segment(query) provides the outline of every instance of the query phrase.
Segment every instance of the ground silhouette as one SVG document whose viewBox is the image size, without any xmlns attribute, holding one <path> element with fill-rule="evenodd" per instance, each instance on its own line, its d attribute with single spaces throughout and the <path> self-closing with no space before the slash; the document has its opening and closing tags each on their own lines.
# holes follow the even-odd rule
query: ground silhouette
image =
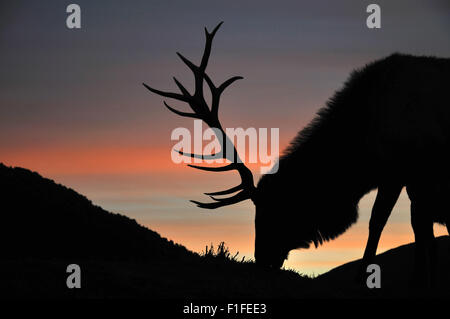
<svg viewBox="0 0 450 319">
<path fill-rule="evenodd" d="M 67 188 L 26 169 L 9 167 L 0 163 L 0 198 L 2 203 L 1 246 L 0 264 L 3 276 L 0 288 L 0 297 L 7 298 L 114 298 L 120 297 L 135 298 L 315 298 L 375 298 L 394 297 L 399 298 L 411 296 L 409 279 L 413 261 L 413 244 L 406 245 L 377 256 L 375 260 L 382 268 L 382 289 L 370 290 L 355 280 L 357 262 L 351 262 L 314 279 L 304 276 L 292 271 L 258 268 L 254 263 L 236 258 L 223 246 L 202 255 L 192 252 L 181 246 L 138 224 L 133 220 L 122 215 L 110 213 L 93 204 L 85 197 Z M 447 288 L 450 283 L 448 271 L 450 267 L 449 253 L 450 243 L 448 236 L 438 238 L 439 256 L 439 278 L 435 292 L 425 296 L 448 297 Z M 79 264 L 82 270 L 82 289 L 68 289 L 66 285 L 66 266 L 73 263 Z"/>
</svg>

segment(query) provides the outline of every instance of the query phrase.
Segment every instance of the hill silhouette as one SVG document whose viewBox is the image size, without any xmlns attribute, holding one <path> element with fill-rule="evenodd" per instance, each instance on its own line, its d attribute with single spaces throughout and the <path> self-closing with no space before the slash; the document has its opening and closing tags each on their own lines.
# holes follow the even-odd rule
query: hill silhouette
<svg viewBox="0 0 450 319">
<path fill-rule="evenodd" d="M 0 234 L 1 246 L 0 262 L 3 274 L 8 274 L 0 286 L 0 296 L 5 297 L 54 298 L 81 297 L 158 297 L 175 298 L 198 297 L 248 297 L 252 296 L 269 297 L 294 296 L 296 289 L 286 289 L 311 281 L 293 272 L 282 271 L 270 272 L 258 268 L 252 263 L 235 261 L 223 246 L 216 251 L 209 251 L 203 256 L 190 251 L 184 247 L 162 237 L 157 233 L 140 225 L 134 220 L 122 215 L 107 212 L 73 190 L 42 177 L 37 173 L 21 168 L 8 167 L 0 163 L 0 196 L 2 217 Z M 79 264 L 82 272 L 82 289 L 71 289 L 66 288 L 66 266 L 73 263 Z"/>
<path fill-rule="evenodd" d="M 355 279 L 355 274 L 358 272 L 359 260 L 353 261 L 337 267 L 324 274 L 321 275 L 315 279 L 315 284 L 319 287 L 327 287 L 327 296 L 335 298 L 403 298 L 416 297 L 449 298 L 450 296 L 448 289 L 450 282 L 450 240 L 449 236 L 436 237 L 438 252 L 437 275 L 435 286 L 429 291 L 420 291 L 416 285 L 413 276 L 412 278 L 415 248 L 413 243 L 394 248 L 376 256 L 373 262 L 379 265 L 382 271 L 381 278 L 381 289 L 368 289 Z"/>
<path fill-rule="evenodd" d="M 314 279 L 302 276 L 292 271 L 263 269 L 248 261 L 242 262 L 232 256 L 223 245 L 202 255 L 189 251 L 184 247 L 162 237 L 157 233 L 140 225 L 134 220 L 122 215 L 110 213 L 95 205 L 85 197 L 70 189 L 23 168 L 13 168 L 0 164 L 0 194 L 2 219 L 0 236 L 1 242 L 0 264 L 3 275 L 0 296 L 10 298 L 24 297 L 33 298 L 112 298 L 123 297 L 156 298 L 321 298 L 362 298 L 409 297 L 411 291 L 410 274 L 413 262 L 413 244 L 398 247 L 377 256 L 375 260 L 382 268 L 382 288 L 371 290 L 355 280 L 357 261 L 340 266 Z M 439 257 L 439 280 L 432 296 L 448 297 L 447 288 L 450 283 L 450 241 L 447 235 L 438 239 Z M 73 263 L 79 264 L 82 272 L 82 289 L 68 289 L 66 285 L 66 266 Z"/>
<path fill-rule="evenodd" d="M 93 205 L 91 201 L 73 190 L 42 177 L 38 174 L 22 168 L 9 168 L 0 163 L 0 190 L 2 206 L 2 222 L 3 226 L 0 235 L 2 246 L 2 258 L 26 256 L 30 257 L 55 258 L 96 258 L 116 260 L 121 260 L 129 258 L 138 259 L 148 259 L 189 257 L 193 254 L 183 247 L 165 239 L 155 232 L 141 226 L 134 220 L 119 214 L 114 214 L 106 211 L 100 207 Z"/>
</svg>

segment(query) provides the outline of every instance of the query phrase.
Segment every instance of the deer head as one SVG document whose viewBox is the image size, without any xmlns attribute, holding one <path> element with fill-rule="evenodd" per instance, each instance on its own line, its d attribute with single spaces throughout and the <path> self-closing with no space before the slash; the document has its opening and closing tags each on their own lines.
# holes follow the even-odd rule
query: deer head
<svg viewBox="0 0 450 319">
<path fill-rule="evenodd" d="M 195 81 L 195 91 L 192 95 L 177 79 L 173 78 L 181 93 L 164 92 L 153 88 L 143 83 L 145 87 L 153 93 L 189 104 L 193 112 L 182 112 L 172 107 L 164 101 L 164 105 L 172 112 L 178 115 L 201 120 L 213 129 L 220 143 L 220 152 L 216 154 L 194 154 L 178 151 L 181 155 L 205 160 L 221 158 L 227 160 L 229 164 L 219 167 L 214 167 L 191 165 L 187 165 L 197 169 L 214 172 L 237 171 L 241 178 L 241 182 L 238 186 L 225 190 L 206 194 L 214 201 L 206 203 L 191 200 L 200 208 L 213 209 L 237 203 L 249 199 L 253 201 L 256 207 L 256 214 L 255 225 L 256 229 L 255 252 L 256 263 L 279 268 L 287 256 L 286 249 L 280 249 L 278 242 L 272 240 L 271 232 L 274 218 L 271 218 L 264 208 L 259 209 L 257 189 L 254 185 L 252 172 L 240 159 L 235 147 L 226 134 L 218 118 L 219 103 L 222 94 L 226 88 L 236 81 L 243 78 L 235 75 L 218 86 L 217 87 L 205 71 L 208 64 L 213 39 L 222 22 L 210 33 L 205 27 L 206 42 L 202 59 L 198 66 L 177 52 L 177 54 L 193 73 Z M 204 81 L 211 92 L 211 106 L 206 102 L 203 90 Z M 235 194 L 229 197 L 216 197 L 231 194 Z"/>
</svg>

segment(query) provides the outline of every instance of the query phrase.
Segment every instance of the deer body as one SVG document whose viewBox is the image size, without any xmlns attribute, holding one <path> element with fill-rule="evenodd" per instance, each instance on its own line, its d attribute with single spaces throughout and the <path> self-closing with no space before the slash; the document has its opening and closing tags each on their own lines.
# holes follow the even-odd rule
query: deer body
<svg viewBox="0 0 450 319">
<path fill-rule="evenodd" d="M 368 242 L 365 257 L 369 258 L 375 254 L 379 236 L 403 186 L 412 188 L 417 184 L 424 185 L 428 188 L 446 188 L 450 170 L 448 151 L 450 147 L 450 106 L 445 96 L 450 70 L 450 59 L 442 59 L 395 54 L 371 64 L 353 73 L 343 89 L 338 92 L 318 114 L 311 124 L 299 133 L 279 161 L 279 169 L 276 174 L 263 176 L 257 185 L 258 200 L 262 207 L 268 207 L 272 201 L 277 207 L 266 208 L 256 217 L 261 219 L 261 224 L 274 225 L 272 214 L 277 214 L 280 220 L 287 220 L 283 224 L 293 228 L 273 232 L 272 240 L 265 240 L 271 237 L 263 233 L 261 248 L 268 260 L 277 260 L 276 267 L 290 250 L 299 247 L 307 247 L 311 243 L 317 245 L 324 241 L 332 239 L 342 233 L 357 220 L 357 205 L 361 197 L 372 189 L 379 188 L 379 194 L 374 207 L 370 228 L 372 237 Z M 426 214 L 434 221 L 445 223 L 450 216 L 427 210 Z M 267 247 L 273 247 L 278 252 L 284 247 L 283 254 L 267 252 Z"/>
<path fill-rule="evenodd" d="M 406 186 L 411 202 L 411 218 L 417 244 L 416 265 L 427 265 L 426 259 L 433 256 L 433 222 L 446 223 L 450 228 L 450 214 L 438 200 L 450 191 L 450 112 L 450 104 L 447 96 L 450 80 L 450 59 L 395 54 L 354 71 L 342 89 L 333 96 L 310 124 L 300 132 L 279 160 L 277 173 L 263 175 L 255 188 L 251 171 L 240 161 L 236 150 L 222 128 L 218 115 L 219 102 L 222 93 L 231 83 L 243 78 L 234 76 L 217 87 L 206 73 L 213 38 L 220 24 L 210 34 L 205 28 L 206 42 L 203 58 L 198 66 L 180 54 L 177 54 L 195 75 L 195 92 L 191 93 L 174 78 L 181 93 L 174 93 L 157 90 L 144 84 L 147 89 L 159 95 L 188 103 L 193 113 L 179 111 L 164 103 L 169 110 L 181 116 L 201 119 L 213 129 L 223 142 L 220 154 L 189 154 L 178 151 L 182 155 L 205 159 L 222 157 L 230 163 L 222 167 L 189 166 L 199 169 L 216 172 L 237 170 L 241 178 L 241 184 L 228 190 L 208 194 L 214 202 L 207 203 L 192 201 L 200 207 L 212 209 L 251 199 L 256 205 L 255 230 L 255 257 L 257 264 L 280 268 L 291 249 L 308 248 L 312 242 L 317 246 L 324 242 L 335 238 L 347 230 L 358 219 L 358 202 L 369 190 L 378 189 L 369 227 L 369 237 L 363 261 L 368 262 L 374 256 L 382 230 L 402 189 Z M 204 81 L 212 93 L 211 106 L 206 102 L 203 93 Z M 231 147 L 233 156 L 226 149 Z"/>
</svg>

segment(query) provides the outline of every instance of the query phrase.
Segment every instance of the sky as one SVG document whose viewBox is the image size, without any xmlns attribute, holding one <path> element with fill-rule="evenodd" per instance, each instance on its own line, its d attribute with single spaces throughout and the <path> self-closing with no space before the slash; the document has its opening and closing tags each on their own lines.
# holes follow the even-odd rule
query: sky
<svg viewBox="0 0 450 319">
<path fill-rule="evenodd" d="M 0 7 L 0 163 L 32 169 L 83 194 L 105 209 L 132 217 L 160 234 L 199 252 L 207 245 L 225 241 L 231 250 L 249 258 L 253 257 L 254 209 L 250 201 L 213 211 L 204 211 L 189 203 L 189 199 L 204 200 L 203 192 L 225 189 L 238 183 L 236 174 L 214 174 L 196 171 L 171 161 L 171 131 L 178 127 L 194 128 L 192 120 L 175 116 L 164 108 L 161 98 L 149 93 L 140 83 L 145 82 L 157 88 L 174 91 L 173 75 L 191 89 L 193 85 L 191 74 L 174 53 L 178 51 L 194 61 L 199 61 L 204 45 L 203 26 L 211 29 L 220 22 L 225 21 L 215 38 L 208 71 L 217 83 L 237 74 L 245 78 L 225 91 L 219 115 L 225 127 L 280 128 L 280 152 L 297 133 L 314 117 L 315 113 L 343 83 L 353 69 L 394 52 L 450 57 L 450 3 L 446 1 L 322 1 L 226 1 L 73 1 L 2 1 Z M 310 275 L 317 275 L 345 262 L 361 257 L 365 246 L 370 210 L 376 194 L 374 190 L 360 201 L 360 220 L 343 236 L 319 248 L 292 252 L 285 266 Z M 414 240 L 409 217 L 409 200 L 403 192 L 381 238 L 379 252 Z M 368 29 L 366 7 L 373 2 L 381 6 L 381 29 Z M 72 2 L 81 7 L 81 29 L 68 29 L 66 8 Z M 444 234 L 444 228 L 436 226 L 436 234 Z"/>
</svg>

